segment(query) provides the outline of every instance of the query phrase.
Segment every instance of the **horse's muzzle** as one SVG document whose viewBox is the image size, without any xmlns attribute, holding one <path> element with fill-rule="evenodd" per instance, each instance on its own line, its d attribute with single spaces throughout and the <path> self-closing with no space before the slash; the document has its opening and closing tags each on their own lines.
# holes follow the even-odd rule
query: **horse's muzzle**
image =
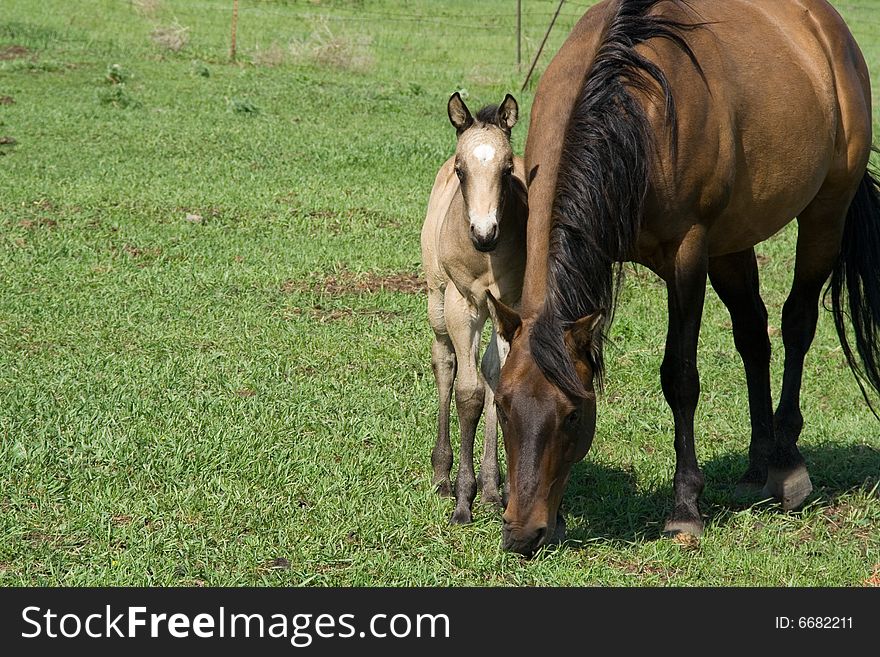
<svg viewBox="0 0 880 657">
<path fill-rule="evenodd" d="M 517 553 L 530 558 L 544 544 L 547 534 L 547 527 L 544 526 L 525 532 L 521 530 L 515 532 L 506 522 L 502 529 L 502 546 L 504 550 Z"/>
<path fill-rule="evenodd" d="M 506 551 L 514 552 L 529 558 L 533 556 L 541 547 L 562 542 L 565 538 L 566 530 L 566 524 L 564 518 L 560 512 L 554 527 L 550 529 L 545 525 L 527 530 L 516 528 L 510 523 L 504 522 L 502 529 L 502 548 Z"/>
</svg>

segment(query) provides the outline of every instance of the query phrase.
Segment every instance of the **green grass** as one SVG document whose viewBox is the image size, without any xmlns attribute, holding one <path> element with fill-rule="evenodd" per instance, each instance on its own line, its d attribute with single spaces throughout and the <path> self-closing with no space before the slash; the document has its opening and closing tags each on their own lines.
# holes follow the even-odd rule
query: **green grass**
<svg viewBox="0 0 880 657">
<path fill-rule="evenodd" d="M 378 285 L 390 276 L 419 274 L 419 231 L 433 175 L 455 145 L 444 107 L 451 91 L 465 89 L 472 106 L 515 92 L 524 114 L 514 142 L 521 152 L 534 88 L 517 93 L 525 73 L 515 67 L 514 2 L 241 1 L 238 64 L 227 63 L 229 1 L 132 3 L 120 0 L 5 0 L 0 18 L 0 47 L 27 47 L 27 57 L 0 61 L 0 94 L 15 101 L 0 105 L 0 134 L 18 142 L 0 147 L 0 585 L 860 585 L 880 566 L 879 425 L 865 408 L 824 312 L 805 373 L 803 447 L 816 488 L 803 511 L 785 514 L 768 504 L 745 507 L 731 502 L 732 483 L 745 467 L 748 432 L 746 388 L 725 311 L 710 290 L 699 348 L 703 387 L 698 419 L 698 453 L 706 475 L 707 533 L 696 545 L 657 538 L 671 502 L 672 422 L 658 383 L 666 320 L 664 290 L 644 269 L 629 277 L 609 353 L 608 396 L 600 403 L 598 436 L 587 459 L 576 468 L 565 499 L 571 541 L 528 562 L 500 550 L 500 517 L 478 507 L 471 527 L 449 527 L 450 501 L 437 499 L 429 488 L 435 405 L 424 297 Z M 794 227 L 761 246 L 763 291 L 775 326 L 793 269 Z M 840 2 L 875 75 L 880 75 L 880 2 Z M 525 56 L 532 56 L 556 2 L 525 2 Z M 153 29 L 176 23 L 188 29 L 188 44 L 175 53 L 150 40 Z M 567 3 L 539 68 L 544 67 L 587 2 Z M 774 336 L 774 390 L 781 378 L 781 340 Z"/>
</svg>

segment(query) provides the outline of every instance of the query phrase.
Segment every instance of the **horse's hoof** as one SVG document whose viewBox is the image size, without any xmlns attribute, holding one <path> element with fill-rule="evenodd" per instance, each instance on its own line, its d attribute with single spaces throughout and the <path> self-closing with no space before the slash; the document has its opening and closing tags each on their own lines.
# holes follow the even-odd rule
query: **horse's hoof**
<svg viewBox="0 0 880 657">
<path fill-rule="evenodd" d="M 472 513 L 470 509 L 456 509 L 450 519 L 450 525 L 461 525 L 470 524 L 472 521 Z"/>
<path fill-rule="evenodd" d="M 769 467 L 766 483 L 762 490 L 762 497 L 767 498 L 773 498 L 780 503 L 784 510 L 790 510 L 798 508 L 810 494 L 813 488 L 805 464 L 801 463 L 795 466 L 785 470 Z"/>
<path fill-rule="evenodd" d="M 681 520 L 669 519 L 664 526 L 663 534 L 668 537 L 675 537 L 681 534 L 689 535 L 698 538 L 702 536 L 704 527 L 702 521 L 696 520 Z"/>
<path fill-rule="evenodd" d="M 441 497 L 446 498 L 453 496 L 453 489 L 450 481 L 447 479 L 435 484 L 435 490 L 437 494 Z"/>
</svg>

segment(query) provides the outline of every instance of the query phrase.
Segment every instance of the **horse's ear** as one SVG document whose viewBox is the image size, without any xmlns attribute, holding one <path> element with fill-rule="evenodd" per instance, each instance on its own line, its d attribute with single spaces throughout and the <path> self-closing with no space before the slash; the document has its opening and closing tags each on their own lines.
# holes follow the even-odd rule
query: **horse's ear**
<svg viewBox="0 0 880 657">
<path fill-rule="evenodd" d="M 565 342 L 571 352 L 577 357 L 583 360 L 590 360 L 599 351 L 601 342 L 601 332 L 604 324 L 605 316 L 604 311 L 599 310 L 578 320 L 567 329 L 564 336 Z"/>
<path fill-rule="evenodd" d="M 455 127 L 459 135 L 469 128 L 474 122 L 473 117 L 462 99 L 459 92 L 455 92 L 450 98 L 448 102 L 448 113 L 451 124 Z"/>
<path fill-rule="evenodd" d="M 496 122 L 499 127 L 509 133 L 517 122 L 518 116 L 518 105 L 516 100 L 511 94 L 507 94 L 498 109 L 496 115 Z"/>
<path fill-rule="evenodd" d="M 495 298 L 491 292 L 487 290 L 486 294 L 489 302 L 488 307 L 493 324 L 498 335 L 502 339 L 510 345 L 517 331 L 521 327 L 522 321 L 520 315 L 514 310 L 510 308 Z"/>
</svg>

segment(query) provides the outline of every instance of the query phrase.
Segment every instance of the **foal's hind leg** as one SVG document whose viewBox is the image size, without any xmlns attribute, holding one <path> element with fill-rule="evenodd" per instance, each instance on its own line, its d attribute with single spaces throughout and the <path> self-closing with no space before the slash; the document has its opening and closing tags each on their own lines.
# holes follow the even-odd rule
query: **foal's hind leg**
<svg viewBox="0 0 880 657">
<path fill-rule="evenodd" d="M 499 490 L 500 478 L 498 462 L 498 428 L 497 413 L 494 400 L 494 391 L 498 383 L 500 372 L 501 362 L 495 329 L 492 334 L 481 363 L 481 369 L 485 383 L 484 418 L 484 440 L 483 453 L 478 481 L 481 490 L 480 494 L 482 503 L 498 507 L 502 507 L 502 500 Z"/>
<path fill-rule="evenodd" d="M 485 394 L 484 382 L 478 369 L 477 362 L 482 327 L 487 317 L 487 310 L 474 308 L 451 284 L 446 289 L 445 306 L 446 323 L 455 349 L 458 366 L 455 388 L 456 409 L 459 420 L 461 440 L 458 471 L 455 490 L 456 507 L 450 522 L 454 524 L 464 524 L 472 521 L 472 505 L 476 495 L 476 480 L 474 471 L 473 454 L 476 429 L 483 409 Z"/>
<path fill-rule="evenodd" d="M 785 364 L 780 402 L 774 415 L 775 446 L 770 455 L 767 481 L 762 494 L 780 501 L 784 509 L 793 509 L 800 505 L 813 489 L 811 484 L 804 460 L 796 444 L 803 426 L 803 419 L 800 409 L 800 392 L 805 357 L 814 338 L 818 317 L 818 303 L 823 285 L 830 274 L 838 256 L 848 202 L 814 201 L 798 218 L 799 226 L 794 278 L 792 288 L 783 308 L 782 319 L 782 333 L 785 350 Z"/>
<path fill-rule="evenodd" d="M 713 258 L 709 262 L 709 277 L 714 289 L 727 308 L 730 314 L 735 345 L 743 361 L 747 381 L 751 427 L 751 439 L 749 451 L 749 466 L 737 485 L 737 495 L 760 491 L 766 480 L 769 456 L 773 446 L 772 407 L 769 370 L 771 350 L 767 327 L 767 310 L 760 296 L 758 272 L 754 248 L 740 252 Z"/>
<path fill-rule="evenodd" d="M 432 347 L 432 367 L 437 388 L 438 403 L 437 435 L 431 458 L 433 473 L 433 485 L 441 496 L 452 497 L 452 488 L 449 477 L 453 458 L 449 435 L 450 407 L 452 388 L 456 373 L 456 358 L 452 341 L 447 331 L 444 314 L 444 293 L 439 290 L 429 291 L 428 304 L 429 320 L 435 335 Z"/>
</svg>

